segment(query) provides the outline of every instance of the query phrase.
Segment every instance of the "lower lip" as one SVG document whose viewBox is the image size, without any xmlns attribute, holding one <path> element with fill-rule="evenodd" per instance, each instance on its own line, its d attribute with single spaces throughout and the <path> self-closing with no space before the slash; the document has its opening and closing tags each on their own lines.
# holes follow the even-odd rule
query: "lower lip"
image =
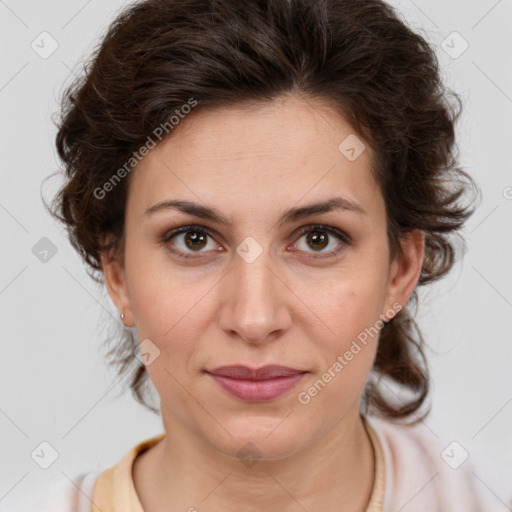
<svg viewBox="0 0 512 512">
<path fill-rule="evenodd" d="M 301 373 L 288 376 L 256 381 L 250 380 L 236 379 L 217 375 L 209 374 L 223 389 L 232 395 L 245 401 L 260 402 L 273 400 L 290 390 L 304 377 L 305 373 Z"/>
</svg>

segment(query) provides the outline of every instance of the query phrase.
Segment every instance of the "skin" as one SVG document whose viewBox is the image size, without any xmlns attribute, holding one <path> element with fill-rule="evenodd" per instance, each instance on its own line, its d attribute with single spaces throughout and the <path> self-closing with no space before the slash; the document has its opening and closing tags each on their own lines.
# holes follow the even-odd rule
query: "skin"
<svg viewBox="0 0 512 512">
<path fill-rule="evenodd" d="M 391 312 L 394 304 L 405 305 L 419 280 L 424 247 L 424 232 L 413 230 L 401 241 L 403 256 L 389 261 L 384 198 L 370 171 L 373 155 L 369 146 L 352 162 L 338 150 L 338 144 L 355 131 L 328 103 L 291 94 L 249 110 L 232 106 L 193 112 L 141 161 L 133 173 L 126 208 L 125 260 L 121 263 L 103 256 L 103 269 L 109 294 L 128 325 L 136 327 L 139 340 L 150 339 L 161 353 L 146 369 L 159 395 L 166 437 L 134 460 L 133 483 L 145 511 L 202 510 L 287 511 L 336 510 L 364 511 L 371 495 L 374 467 L 373 450 L 359 413 L 360 397 L 376 354 L 378 336 L 371 337 L 365 347 L 306 405 L 299 403 L 297 394 L 308 389 L 346 352 L 357 335 Z M 246 402 L 227 394 L 204 370 L 230 364 L 244 364 L 257 367 L 273 363 L 309 371 L 294 389 L 267 403 Z M 283 210 L 329 199 L 339 195 L 359 204 L 366 213 L 337 209 L 281 225 L 276 224 Z M 230 227 L 172 209 L 146 214 L 147 208 L 168 199 L 182 199 L 213 207 L 234 222 Z M 316 223 L 338 228 L 351 237 L 351 245 L 322 229 L 329 242 L 318 249 L 299 229 Z M 182 232 L 167 242 L 161 241 L 174 227 L 200 225 L 213 232 L 197 249 Z M 235 250 L 248 237 L 254 238 L 264 251 L 249 264 Z M 248 467 L 236 454 L 248 441 L 257 447 L 260 460 Z M 170 248 L 193 255 L 187 260 L 172 253 Z M 343 249 L 333 258 L 324 255 L 339 246 Z"/>
</svg>

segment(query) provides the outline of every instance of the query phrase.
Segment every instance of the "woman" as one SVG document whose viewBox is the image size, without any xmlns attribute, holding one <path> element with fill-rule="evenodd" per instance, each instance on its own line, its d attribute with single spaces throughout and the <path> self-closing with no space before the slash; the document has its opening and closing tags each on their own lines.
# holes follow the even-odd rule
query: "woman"
<svg viewBox="0 0 512 512">
<path fill-rule="evenodd" d="M 56 144 L 68 177 L 51 210 L 68 228 L 71 242 L 99 282 L 104 282 L 126 329 L 115 350 L 121 373 L 133 368 L 132 391 L 145 404 L 148 378 L 158 393 L 164 432 L 133 447 L 114 467 L 86 475 L 72 499 L 75 510 L 114 511 L 242 510 L 253 511 L 481 511 L 467 465 L 451 466 L 424 425 L 429 381 L 420 334 L 409 306 L 417 300 L 416 288 L 446 275 L 454 261 L 452 237 L 475 209 L 461 202 L 464 193 L 477 187 L 454 159 L 454 127 L 458 114 L 442 84 L 434 51 L 380 0 L 250 0 L 144 0 L 125 9 L 112 24 L 86 71 L 65 94 Z"/>
</svg>

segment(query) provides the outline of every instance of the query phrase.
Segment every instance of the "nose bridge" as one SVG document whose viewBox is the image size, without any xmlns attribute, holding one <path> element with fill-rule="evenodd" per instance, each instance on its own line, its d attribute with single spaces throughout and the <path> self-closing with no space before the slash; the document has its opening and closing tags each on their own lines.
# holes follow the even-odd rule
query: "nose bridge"
<svg viewBox="0 0 512 512">
<path fill-rule="evenodd" d="M 247 341 L 256 342 L 264 342 L 272 332 L 285 329 L 289 324 L 289 314 L 286 307 L 284 293 L 285 287 L 279 278 L 271 257 L 271 252 L 253 241 L 247 239 L 238 246 L 233 263 L 234 267 L 230 277 L 231 281 L 229 296 L 225 298 L 224 309 L 222 313 L 223 328 L 229 331 L 238 333 L 239 336 Z"/>
</svg>

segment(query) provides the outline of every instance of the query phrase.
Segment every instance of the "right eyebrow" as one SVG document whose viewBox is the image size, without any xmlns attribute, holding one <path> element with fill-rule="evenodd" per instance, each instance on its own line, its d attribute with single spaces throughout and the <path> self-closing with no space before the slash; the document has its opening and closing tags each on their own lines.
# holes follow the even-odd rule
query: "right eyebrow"
<svg viewBox="0 0 512 512">
<path fill-rule="evenodd" d="M 164 200 L 154 205 L 146 210 L 145 214 L 151 214 L 169 209 L 175 209 L 194 216 L 229 226 L 232 226 L 233 222 L 216 209 L 212 207 L 205 206 L 186 200 Z"/>
</svg>

